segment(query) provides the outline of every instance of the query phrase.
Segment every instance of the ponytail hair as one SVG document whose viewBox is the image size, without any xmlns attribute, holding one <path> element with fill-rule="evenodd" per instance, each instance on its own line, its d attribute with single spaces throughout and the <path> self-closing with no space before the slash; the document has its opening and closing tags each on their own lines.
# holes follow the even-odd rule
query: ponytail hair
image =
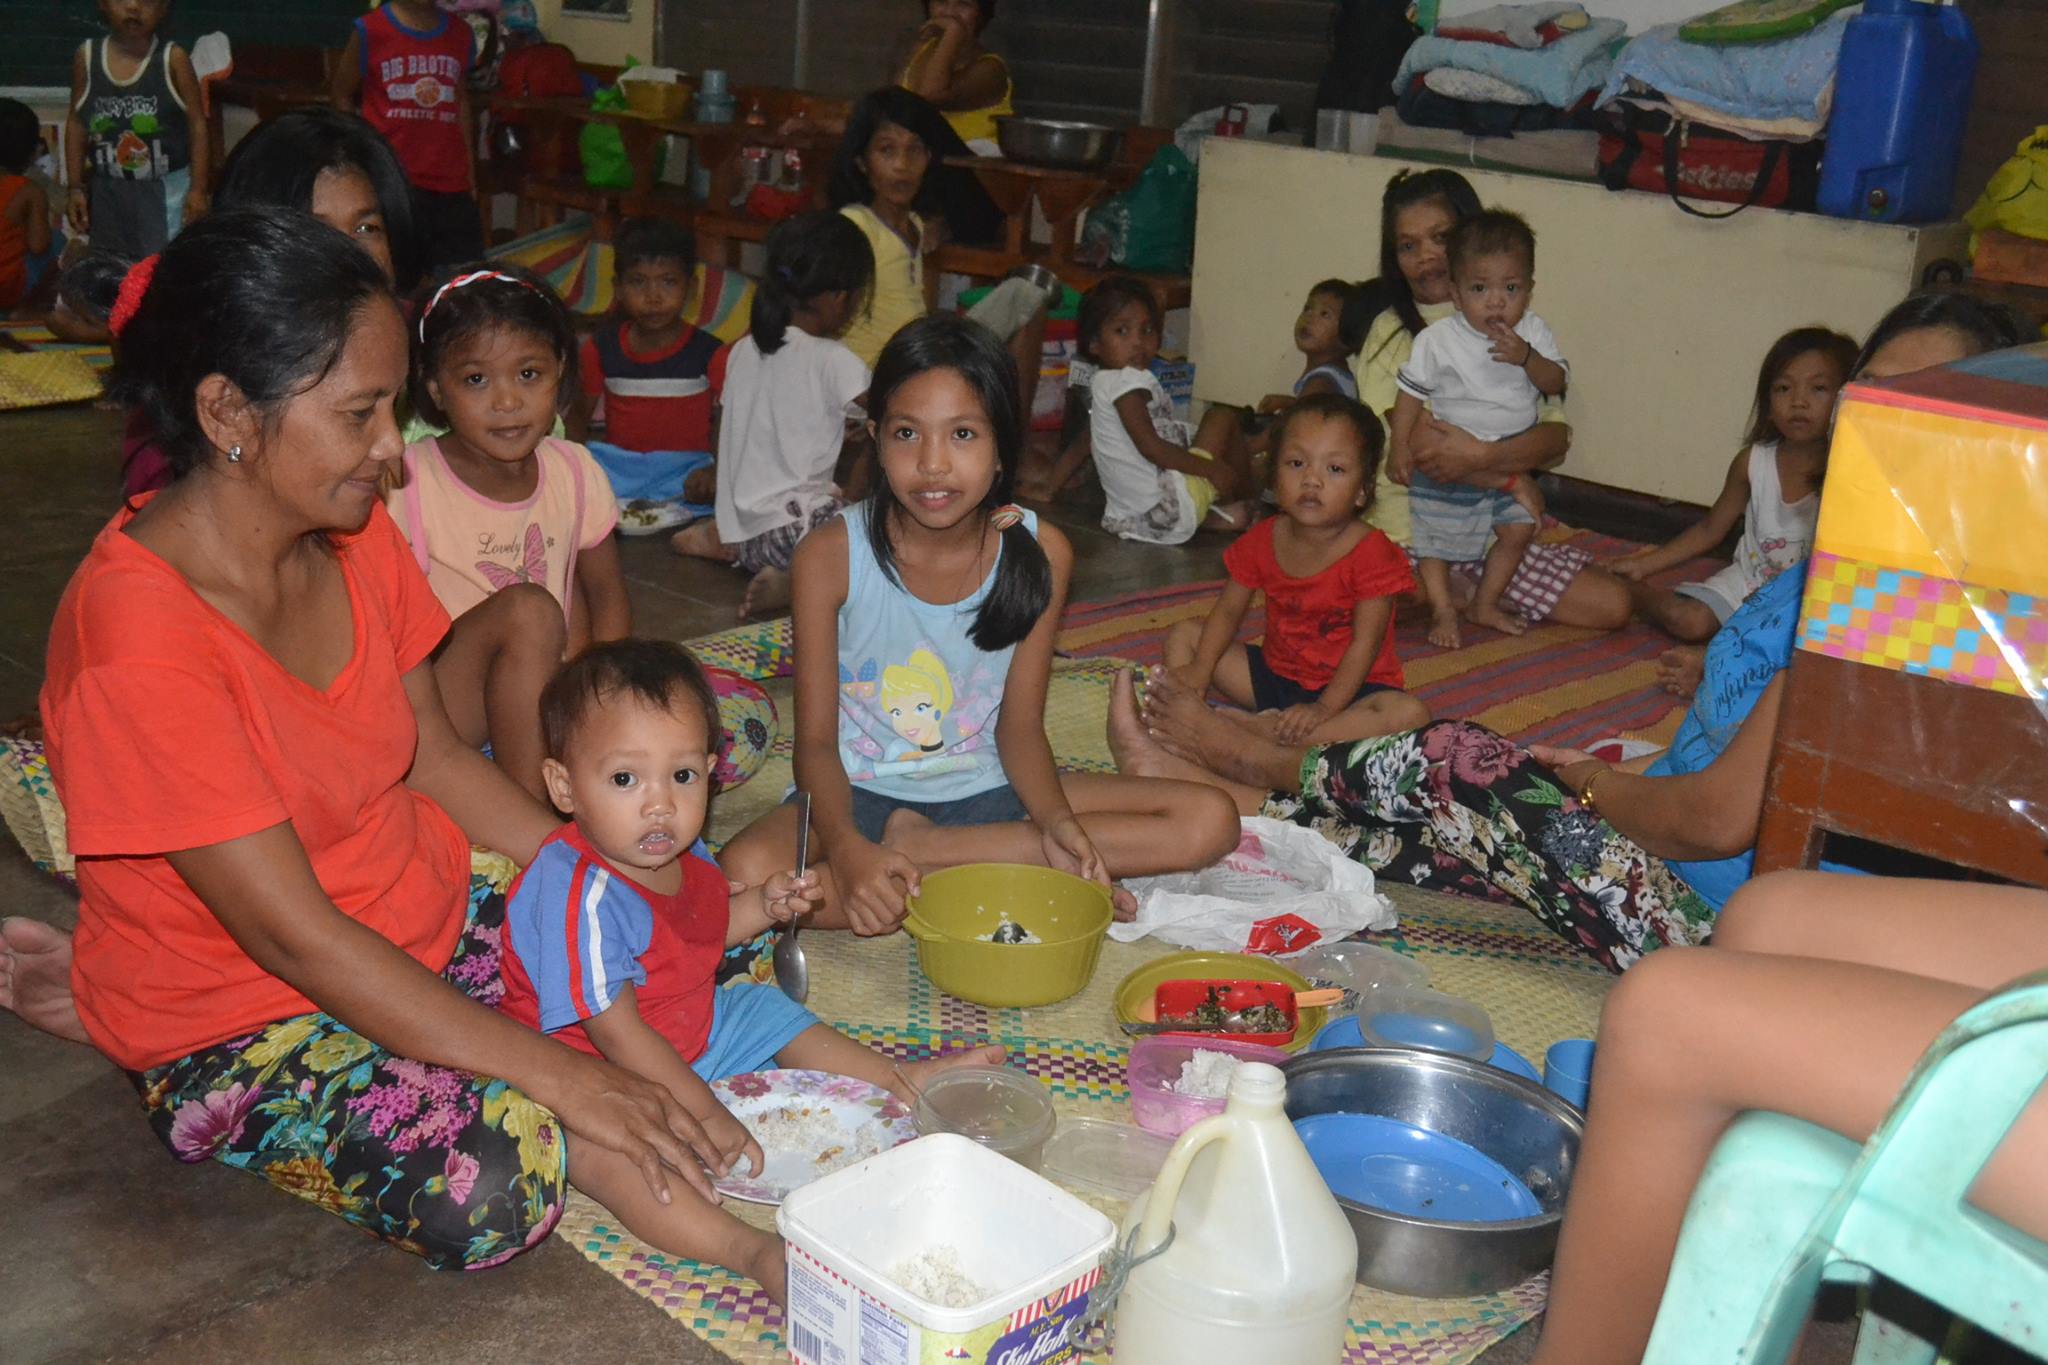
<svg viewBox="0 0 2048 1365">
<path fill-rule="evenodd" d="M 1002 343 L 985 327 L 954 315 L 934 312 L 905 325 L 885 346 L 874 367 L 867 408 L 885 438 L 893 393 L 920 374 L 937 369 L 951 369 L 975 393 L 993 430 L 998 456 L 996 475 L 979 508 L 986 517 L 1009 502 L 1023 443 L 1024 419 L 1013 360 Z M 1052 567 L 1035 535 L 1020 521 L 1005 527 L 994 581 L 979 608 L 968 636 L 979 649 L 992 652 L 1016 644 L 1029 634 L 1052 601 Z M 879 478 L 868 498 L 868 544 L 885 577 L 900 586 L 891 539 L 892 522 L 904 512 L 886 478 Z"/>
<path fill-rule="evenodd" d="M 822 295 L 843 291 L 857 299 L 871 292 L 875 273 L 874 252 L 865 234 L 850 219 L 837 212 L 813 212 L 779 223 L 766 238 L 767 267 L 752 300 L 749 329 L 754 342 L 764 356 L 779 351 L 797 308 Z"/>
</svg>

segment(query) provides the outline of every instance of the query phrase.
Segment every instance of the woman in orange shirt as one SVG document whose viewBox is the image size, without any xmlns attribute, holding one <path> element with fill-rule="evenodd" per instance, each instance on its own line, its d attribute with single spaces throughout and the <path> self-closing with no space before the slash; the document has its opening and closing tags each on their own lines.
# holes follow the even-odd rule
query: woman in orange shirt
<svg viewBox="0 0 2048 1365">
<path fill-rule="evenodd" d="M 669 1169 L 705 1195 L 722 1155 L 664 1088 L 560 1045 L 496 1012 L 496 948 L 510 870 L 472 876 L 471 842 L 528 861 L 556 820 L 455 733 L 443 708 L 432 661 L 449 623 L 380 502 L 378 482 L 403 449 L 392 407 L 407 375 L 407 327 L 376 261 L 298 211 L 242 209 L 209 215 L 128 276 L 110 321 L 118 339 L 114 392 L 147 412 L 177 475 L 167 489 L 131 500 L 102 532 L 66 590 L 53 625 L 41 708 L 77 868 L 81 903 L 67 990 L 51 977 L 66 955 L 49 931 L 10 920 L 0 956 L 0 1001 L 34 1023 L 89 1040 L 131 1075 L 158 1135 L 179 1159 L 239 1165 L 445 1267 L 492 1265 L 541 1240 L 559 1217 L 566 1179 L 613 1207 L 669 1208 Z"/>
</svg>

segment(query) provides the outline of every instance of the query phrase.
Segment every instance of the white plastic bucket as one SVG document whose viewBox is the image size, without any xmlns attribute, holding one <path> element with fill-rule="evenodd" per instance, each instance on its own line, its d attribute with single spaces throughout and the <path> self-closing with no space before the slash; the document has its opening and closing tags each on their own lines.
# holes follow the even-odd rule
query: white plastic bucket
<svg viewBox="0 0 2048 1365">
<path fill-rule="evenodd" d="M 789 1281 L 786 1344 L 798 1365 L 1056 1365 L 1076 1358 L 1063 1339 L 1102 1273 L 1101 1262 L 1116 1236 L 1111 1220 L 1033 1172 L 960 1136 L 934 1133 L 812 1183 L 791 1194 L 778 1210 L 777 1227 L 785 1240 Z M 908 1258 L 941 1247 L 953 1248 L 964 1274 L 987 1293 L 968 1307 L 950 1308 L 919 1298 L 888 1275 Z"/>
</svg>

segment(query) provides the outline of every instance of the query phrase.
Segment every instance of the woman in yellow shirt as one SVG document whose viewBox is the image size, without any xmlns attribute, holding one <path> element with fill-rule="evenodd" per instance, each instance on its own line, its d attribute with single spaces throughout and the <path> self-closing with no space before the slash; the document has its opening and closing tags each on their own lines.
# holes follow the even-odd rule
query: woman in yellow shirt
<svg viewBox="0 0 2048 1365">
<path fill-rule="evenodd" d="M 895 86 L 864 95 L 849 116 L 828 187 L 829 200 L 868 237 L 876 264 L 873 288 L 841 341 L 871 367 L 885 344 L 902 326 L 933 309 L 937 276 L 927 271 L 925 257 L 939 246 L 950 220 L 939 190 L 933 138 L 947 133 L 928 102 Z M 1021 395 L 1028 413 L 1037 385 L 1048 301 L 1037 287 L 1021 280 L 1004 280 L 966 314 L 1002 338 L 1017 363 Z"/>
<path fill-rule="evenodd" d="M 1423 327 L 1453 312 L 1446 242 L 1454 226 L 1481 208 L 1476 190 L 1455 171 L 1439 169 L 1397 176 L 1383 194 L 1379 277 L 1357 288 L 1348 309 L 1369 320 L 1355 366 L 1360 402 L 1385 420 L 1396 395 L 1395 377 Z M 1505 597 L 1527 619 L 1595 629 L 1616 629 L 1628 622 L 1631 610 L 1626 586 L 1578 546 L 1538 543 L 1531 546 Z M 1426 415 L 1417 426 L 1416 459 L 1429 474 L 1442 481 L 1456 481 L 1469 474 L 1537 473 L 1561 464 L 1572 440 L 1561 400 L 1550 400 L 1541 407 L 1537 425 L 1499 442 L 1484 442 Z M 1406 487 L 1391 481 L 1383 467 L 1368 520 L 1405 548 L 1410 531 Z"/>
<path fill-rule="evenodd" d="M 978 154 L 995 155 L 996 118 L 1012 113 L 1013 82 L 1004 59 L 981 46 L 980 36 L 994 16 L 995 0 L 925 0 L 926 21 L 917 30 L 915 45 L 902 70 L 897 84 L 936 105 L 960 139 Z"/>
</svg>

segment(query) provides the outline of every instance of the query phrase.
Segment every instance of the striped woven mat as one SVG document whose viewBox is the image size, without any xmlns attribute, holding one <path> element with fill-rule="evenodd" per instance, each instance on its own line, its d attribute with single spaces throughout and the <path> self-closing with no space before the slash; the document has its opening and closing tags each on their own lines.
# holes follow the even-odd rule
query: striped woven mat
<svg viewBox="0 0 2048 1365">
<path fill-rule="evenodd" d="M 1581 747 L 1624 733 L 1651 730 L 1684 705 L 1657 686 L 1654 662 L 1672 643 L 1663 633 L 1638 622 L 1613 633 L 1542 624 L 1517 637 L 1467 626 L 1465 646 L 1448 652 L 1427 642 L 1427 619 L 1415 615 L 1397 622 L 1396 645 L 1409 688 L 1428 704 L 1434 716 L 1473 720 L 1519 741 Z M 1215 581 L 1181 585 L 1068 607 L 1057 644 L 1062 654 L 1158 664 L 1167 631 L 1182 620 L 1201 620 L 1223 584 Z M 1545 539 L 1577 545 L 1603 561 L 1642 547 L 1632 542 L 1559 528 Z M 1706 577 L 1718 564 L 1702 559 L 1658 578 L 1666 586 Z M 1240 641 L 1257 641 L 1264 632 L 1263 609 L 1253 609 L 1240 627 Z"/>
<path fill-rule="evenodd" d="M 1418 617 L 1397 623 L 1397 647 L 1409 686 L 1437 716 L 1474 720 L 1521 742 L 1584 747 L 1613 736 L 1638 734 L 1667 740 L 1683 705 L 1656 684 L 1655 661 L 1672 643 L 1658 630 L 1638 623 L 1610 633 L 1555 625 L 1536 626 L 1518 638 L 1468 626 L 1466 645 L 1450 652 L 1427 643 L 1427 622 Z M 1165 635 L 1177 622 L 1202 619 L 1222 587 L 1221 580 L 1212 579 L 1068 606 L 1055 646 L 1067 658 L 1159 663 Z M 788 620 L 784 618 L 735 628 L 690 643 L 705 663 L 761 679 L 787 676 L 794 667 Z M 1547 538 L 1577 545 L 1604 560 L 1640 547 L 1631 542 L 1560 528 Z M 1719 565 L 1699 559 L 1657 579 L 1668 586 L 1705 577 Z M 1249 611 L 1238 636 L 1249 643 L 1263 636 L 1263 610 Z"/>
<path fill-rule="evenodd" d="M 1106 943 L 1097 973 L 1086 992 L 1054 1007 L 1032 1011 L 988 1010 L 940 994 L 921 976 L 905 936 L 873 941 L 822 933 L 806 941 L 814 970 L 812 1007 L 825 1019 L 861 1041 L 898 1057 L 915 1058 L 992 1038 L 1007 1045 L 1014 1064 L 1048 1084 L 1060 1113 L 1128 1121 L 1124 1040 L 1114 1029 L 1111 1003 L 1117 983 L 1140 963 L 1174 949 L 1163 945 Z M 1526 914 L 1390 884 L 1402 922 L 1372 940 L 1411 954 L 1430 968 L 1432 985 L 1485 1005 L 1501 1040 L 1534 1059 L 1560 1038 L 1591 1035 L 1610 977 Z M 663 1255 L 638 1242 L 594 1202 L 575 1194 L 557 1233 L 619 1281 L 737 1360 L 784 1360 L 780 1314 L 753 1282 L 715 1267 Z M 1547 1289 L 1545 1276 L 1499 1293 L 1457 1300 L 1417 1300 L 1360 1289 L 1353 1302 L 1344 1365 L 1458 1365 L 1473 1360 L 1539 1312 Z M 1116 665 L 1108 660 L 1071 660 L 1057 664 L 1048 693 L 1046 727 L 1061 765 L 1094 771 L 1110 767 L 1101 721 Z M 742 787 L 719 795 L 710 832 L 724 839 L 779 800 L 790 778 L 787 726 L 763 768 Z M 733 1204 L 735 1214 L 763 1229 L 772 1228 L 772 1210 Z M 769 684 L 787 716 L 788 682 Z M 1122 1208 L 1090 1199 L 1114 1217 Z"/>
</svg>

